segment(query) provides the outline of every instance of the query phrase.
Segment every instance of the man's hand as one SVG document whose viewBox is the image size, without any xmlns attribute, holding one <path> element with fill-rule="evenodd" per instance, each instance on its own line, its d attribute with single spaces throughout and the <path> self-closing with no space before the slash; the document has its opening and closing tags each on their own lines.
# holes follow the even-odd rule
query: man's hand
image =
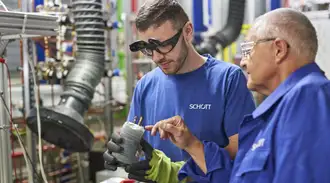
<svg viewBox="0 0 330 183">
<path fill-rule="evenodd" d="M 128 173 L 128 178 L 143 182 L 150 183 L 178 183 L 177 175 L 179 170 L 183 166 L 184 162 L 171 162 L 170 158 L 169 158 L 161 151 L 155 149 L 146 141 L 143 138 L 141 142 L 142 149 L 145 154 L 146 159 L 136 163 L 127 166 L 124 170 Z"/>
<path fill-rule="evenodd" d="M 111 154 L 114 152 L 119 153 L 123 151 L 123 149 L 120 145 L 123 141 L 119 134 L 115 133 L 113 133 L 111 137 L 111 139 L 107 144 L 107 149 L 103 156 L 105 163 L 104 161 L 104 166 L 106 169 L 114 171 L 117 170 L 118 167 L 121 166 L 121 163 L 117 161 L 117 159 Z"/>
<path fill-rule="evenodd" d="M 125 165 L 119 162 L 112 154 L 114 152 L 119 153 L 123 151 L 123 148 L 119 145 L 124 141 L 118 134 L 114 133 L 111 140 L 108 143 L 108 149 L 103 155 L 105 162 L 105 168 L 109 170 L 115 171 L 118 166 L 125 167 L 125 170 L 128 174 L 128 178 L 143 182 L 150 183 L 178 183 L 177 174 L 181 167 L 183 166 L 184 162 L 171 162 L 170 158 L 169 158 L 162 152 L 153 148 L 148 142 L 143 139 L 141 140 L 140 144 L 145 155 L 145 160 L 140 161 L 129 165 Z"/>
<path fill-rule="evenodd" d="M 128 174 L 128 178 L 143 182 L 151 183 L 155 182 L 151 179 L 148 179 L 147 176 L 148 176 L 148 172 L 151 168 L 150 162 L 152 158 L 152 153 L 154 150 L 152 146 L 146 141 L 143 139 L 142 139 L 140 144 L 144 153 L 145 157 L 145 160 L 140 161 L 136 163 L 134 163 L 125 167 L 125 170 Z"/>
<path fill-rule="evenodd" d="M 184 150 L 186 150 L 197 141 L 200 141 L 192 134 L 184 123 L 183 119 L 179 116 L 174 116 L 174 117 L 164 120 L 158 122 L 153 126 L 146 126 L 145 129 L 149 131 L 151 131 L 151 135 L 155 136 L 158 131 L 160 135 L 160 138 L 165 139 L 169 139 L 178 147 Z"/>
<path fill-rule="evenodd" d="M 205 159 L 204 154 L 204 147 L 202 143 L 192 134 L 184 123 L 183 119 L 179 116 L 174 116 L 174 117 L 164 120 L 158 122 L 153 126 L 146 126 L 145 129 L 149 131 L 151 131 L 151 135 L 155 136 L 158 131 L 160 135 L 160 138 L 165 139 L 169 139 L 178 147 L 188 152 L 204 173 L 208 172 L 207 171 Z"/>
</svg>

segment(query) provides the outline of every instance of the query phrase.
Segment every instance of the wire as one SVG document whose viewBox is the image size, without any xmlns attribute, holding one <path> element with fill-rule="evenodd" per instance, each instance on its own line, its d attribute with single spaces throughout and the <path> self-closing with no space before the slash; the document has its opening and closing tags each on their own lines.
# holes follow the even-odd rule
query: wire
<svg viewBox="0 0 330 183">
<path fill-rule="evenodd" d="M 37 117 L 38 135 L 38 148 L 39 152 L 38 152 L 40 164 L 40 169 L 43 180 L 46 183 L 48 183 L 46 175 L 44 171 L 43 163 L 42 158 L 42 149 L 41 132 L 41 122 L 40 118 L 39 101 L 39 95 L 38 88 L 36 80 L 36 76 L 34 68 L 34 65 L 30 59 L 29 58 L 28 62 L 30 66 L 33 78 L 34 90 L 34 94 L 36 103 Z"/>
<path fill-rule="evenodd" d="M 27 170 L 30 171 L 31 171 L 31 168 L 29 166 L 29 162 L 31 163 L 33 169 L 33 173 L 35 173 L 36 174 L 39 181 L 40 183 L 40 177 L 37 173 L 36 169 L 33 165 L 33 163 L 30 157 L 27 153 L 27 151 L 24 144 L 23 145 L 22 139 L 20 135 L 19 131 L 16 126 L 13 122 L 12 115 L 12 102 L 11 85 L 10 72 L 7 63 L 2 59 L 1 58 L 0 62 L 4 64 L 6 66 L 9 83 L 10 101 L 10 105 L 11 109 L 9 109 L 4 98 L 2 94 L 0 95 L 2 100 L 2 102 L 10 118 L 11 130 L 13 126 L 15 130 L 16 131 L 19 143 L 23 150 L 23 154 L 25 162 L 26 162 Z"/>
<path fill-rule="evenodd" d="M 23 149 L 23 155 L 27 166 L 27 170 L 30 171 L 31 171 L 31 168 L 29 166 L 31 164 L 33 169 L 33 173 L 35 173 L 36 174 L 39 181 L 40 183 L 41 178 L 37 173 L 37 171 L 30 157 L 27 153 L 27 151 L 23 142 L 20 133 L 19 135 L 19 130 L 17 128 L 15 124 L 13 126 L 17 134 L 18 140 L 20 145 Z M 8 107 L 5 103 L 5 101 L 3 97 L 3 95 L 1 95 L 1 97 L 3 104 L 5 107 L 8 114 L 9 116 L 10 114 Z M 13 123 L 13 121 L 10 122 Z M 28 163 L 30 162 L 30 164 Z M 28 161 L 29 159 L 29 162 Z"/>
<path fill-rule="evenodd" d="M 0 5 L 6 10 L 4 11 L 8 11 L 8 10 L 5 4 L 0 0 Z"/>
<path fill-rule="evenodd" d="M 12 88 L 10 74 L 8 66 L 4 59 L 2 59 L 1 62 L 6 66 L 8 79 L 9 87 L 10 103 L 10 122 L 11 120 L 10 125 L 10 129 L 12 129 L 13 123 L 12 124 L 13 118 L 13 112 L 12 108 L 13 110 L 12 101 L 12 95 L 11 86 Z M 14 160 L 13 159 L 13 165 L 15 178 L 17 181 L 18 177 L 17 179 L 16 164 Z M 14 148 L 13 138 L 12 135 L 10 135 L 12 150 L 13 155 L 15 153 Z"/>
<path fill-rule="evenodd" d="M 54 97 L 55 97 L 54 94 L 54 78 L 51 78 L 51 82 L 50 80 L 51 84 L 51 96 L 52 100 L 51 98 L 52 103 L 52 107 L 56 106 L 55 105 L 55 104 L 54 100 L 55 102 Z"/>
</svg>

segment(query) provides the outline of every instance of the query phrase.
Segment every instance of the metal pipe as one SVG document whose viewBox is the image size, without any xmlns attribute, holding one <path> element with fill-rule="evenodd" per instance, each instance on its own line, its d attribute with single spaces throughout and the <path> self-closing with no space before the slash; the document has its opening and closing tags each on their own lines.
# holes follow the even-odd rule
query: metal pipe
<svg viewBox="0 0 330 183">
<path fill-rule="evenodd" d="M 31 56 L 33 60 L 32 41 L 25 38 L 22 42 L 23 62 L 23 81 L 24 83 L 23 87 L 24 109 L 25 116 L 27 115 L 32 107 L 32 105 L 35 101 L 34 100 L 33 93 L 31 92 L 33 87 L 33 83 L 31 80 L 31 71 L 28 63 Z M 27 129 L 26 142 L 27 150 L 27 154 L 29 154 L 31 158 L 33 165 L 30 165 L 36 167 L 37 157 L 35 149 L 36 147 L 36 142 L 35 135 L 30 131 L 32 130 Z M 21 1 L 22 9 L 25 12 L 29 12 L 34 4 L 30 4 L 28 0 L 23 0 Z M 28 171 L 28 182 L 31 183 L 35 182 L 37 179 L 33 174 L 31 170 L 29 173 Z"/>
<path fill-rule="evenodd" d="M 127 97 L 127 102 L 128 106 L 127 107 L 129 108 L 130 101 L 131 101 L 134 89 L 133 66 L 132 68 L 132 55 L 128 45 L 133 41 L 133 35 L 131 25 L 132 25 L 131 16 L 131 1 L 124 1 L 124 17 L 125 17 L 124 21 L 125 41 L 125 57 L 126 63 L 125 61 L 126 69 L 126 73 Z"/>
<path fill-rule="evenodd" d="M 105 128 L 107 136 L 108 138 L 113 132 L 113 110 L 112 108 L 113 106 L 111 102 L 110 105 L 106 105 L 106 106 L 104 109 L 104 113 L 105 119 L 104 124 L 105 122 Z M 104 84 L 105 92 L 104 90 L 105 96 L 105 101 L 111 101 L 113 100 L 112 93 L 112 78 L 110 77 L 106 77 L 104 80 Z M 110 63 L 107 64 L 110 65 Z"/>
<path fill-rule="evenodd" d="M 28 40 L 24 38 L 23 43 L 23 75 L 24 87 L 23 85 L 24 109 L 25 114 L 26 116 L 29 112 L 32 106 L 31 107 L 31 102 L 34 98 L 35 97 L 31 97 L 31 85 L 34 83 L 31 83 L 30 76 L 31 71 L 29 67 L 29 61 L 28 44 Z M 30 131 L 32 130 L 27 129 L 26 141 L 28 142 L 26 144 L 27 148 L 27 152 L 31 157 L 32 162 L 37 162 L 36 161 L 36 154 L 35 150 L 36 144 L 34 134 Z M 28 180 L 29 183 L 33 183 L 35 179 L 33 175 L 29 171 Z M 34 164 L 35 167 L 35 163 Z"/>
<path fill-rule="evenodd" d="M 0 172 L 0 182 L 3 183 L 11 183 L 13 182 L 12 177 L 12 162 L 11 153 L 10 132 L 10 122 L 8 114 L 4 105 L 9 106 L 8 87 L 8 83 L 7 72 L 6 68 L 3 63 L 0 66 L 0 90 L 2 93 L 4 101 L 1 100 L 0 105 L 0 159 L 0 165 L 1 163 Z M 6 102 L 5 104 L 2 102 Z"/>
</svg>

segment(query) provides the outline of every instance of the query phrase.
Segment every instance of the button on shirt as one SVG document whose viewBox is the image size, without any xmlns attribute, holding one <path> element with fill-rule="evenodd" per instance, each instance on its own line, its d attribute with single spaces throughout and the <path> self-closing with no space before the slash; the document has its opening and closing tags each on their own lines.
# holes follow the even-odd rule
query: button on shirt
<svg viewBox="0 0 330 183">
<path fill-rule="evenodd" d="M 304 182 L 313 183 L 322 183 L 330 182 L 330 83 L 318 66 L 314 63 L 305 66 L 299 69 L 292 74 L 250 115 L 246 115 L 240 126 L 239 135 L 239 149 L 234 163 L 232 163 L 227 152 L 212 142 L 204 141 L 204 148 L 206 164 L 208 172 L 204 174 L 191 158 L 180 171 L 178 176 L 180 180 L 188 176 L 198 182 L 237 183 L 300 183 Z"/>
</svg>

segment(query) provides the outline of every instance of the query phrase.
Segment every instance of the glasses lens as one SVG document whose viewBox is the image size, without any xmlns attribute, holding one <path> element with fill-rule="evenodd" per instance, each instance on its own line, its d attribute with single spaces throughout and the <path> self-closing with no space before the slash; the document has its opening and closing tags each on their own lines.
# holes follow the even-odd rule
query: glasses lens
<svg viewBox="0 0 330 183">
<path fill-rule="evenodd" d="M 241 48 L 242 56 L 244 57 L 248 57 L 250 55 L 252 48 L 253 50 L 254 42 L 245 42 L 241 44 Z"/>
<path fill-rule="evenodd" d="M 138 51 L 145 47 L 146 47 L 147 43 L 143 41 L 137 41 L 129 45 L 131 51 L 134 52 Z"/>
<path fill-rule="evenodd" d="M 251 51 L 252 50 L 242 50 L 242 55 L 245 59 L 246 58 L 250 55 Z"/>
<path fill-rule="evenodd" d="M 166 53 L 170 52 L 173 48 L 174 47 L 170 44 L 168 45 L 162 46 L 158 46 L 157 48 L 160 52 L 165 54 Z"/>
<path fill-rule="evenodd" d="M 147 56 L 152 56 L 153 54 L 153 50 L 145 48 L 141 50 L 142 53 Z"/>
</svg>

